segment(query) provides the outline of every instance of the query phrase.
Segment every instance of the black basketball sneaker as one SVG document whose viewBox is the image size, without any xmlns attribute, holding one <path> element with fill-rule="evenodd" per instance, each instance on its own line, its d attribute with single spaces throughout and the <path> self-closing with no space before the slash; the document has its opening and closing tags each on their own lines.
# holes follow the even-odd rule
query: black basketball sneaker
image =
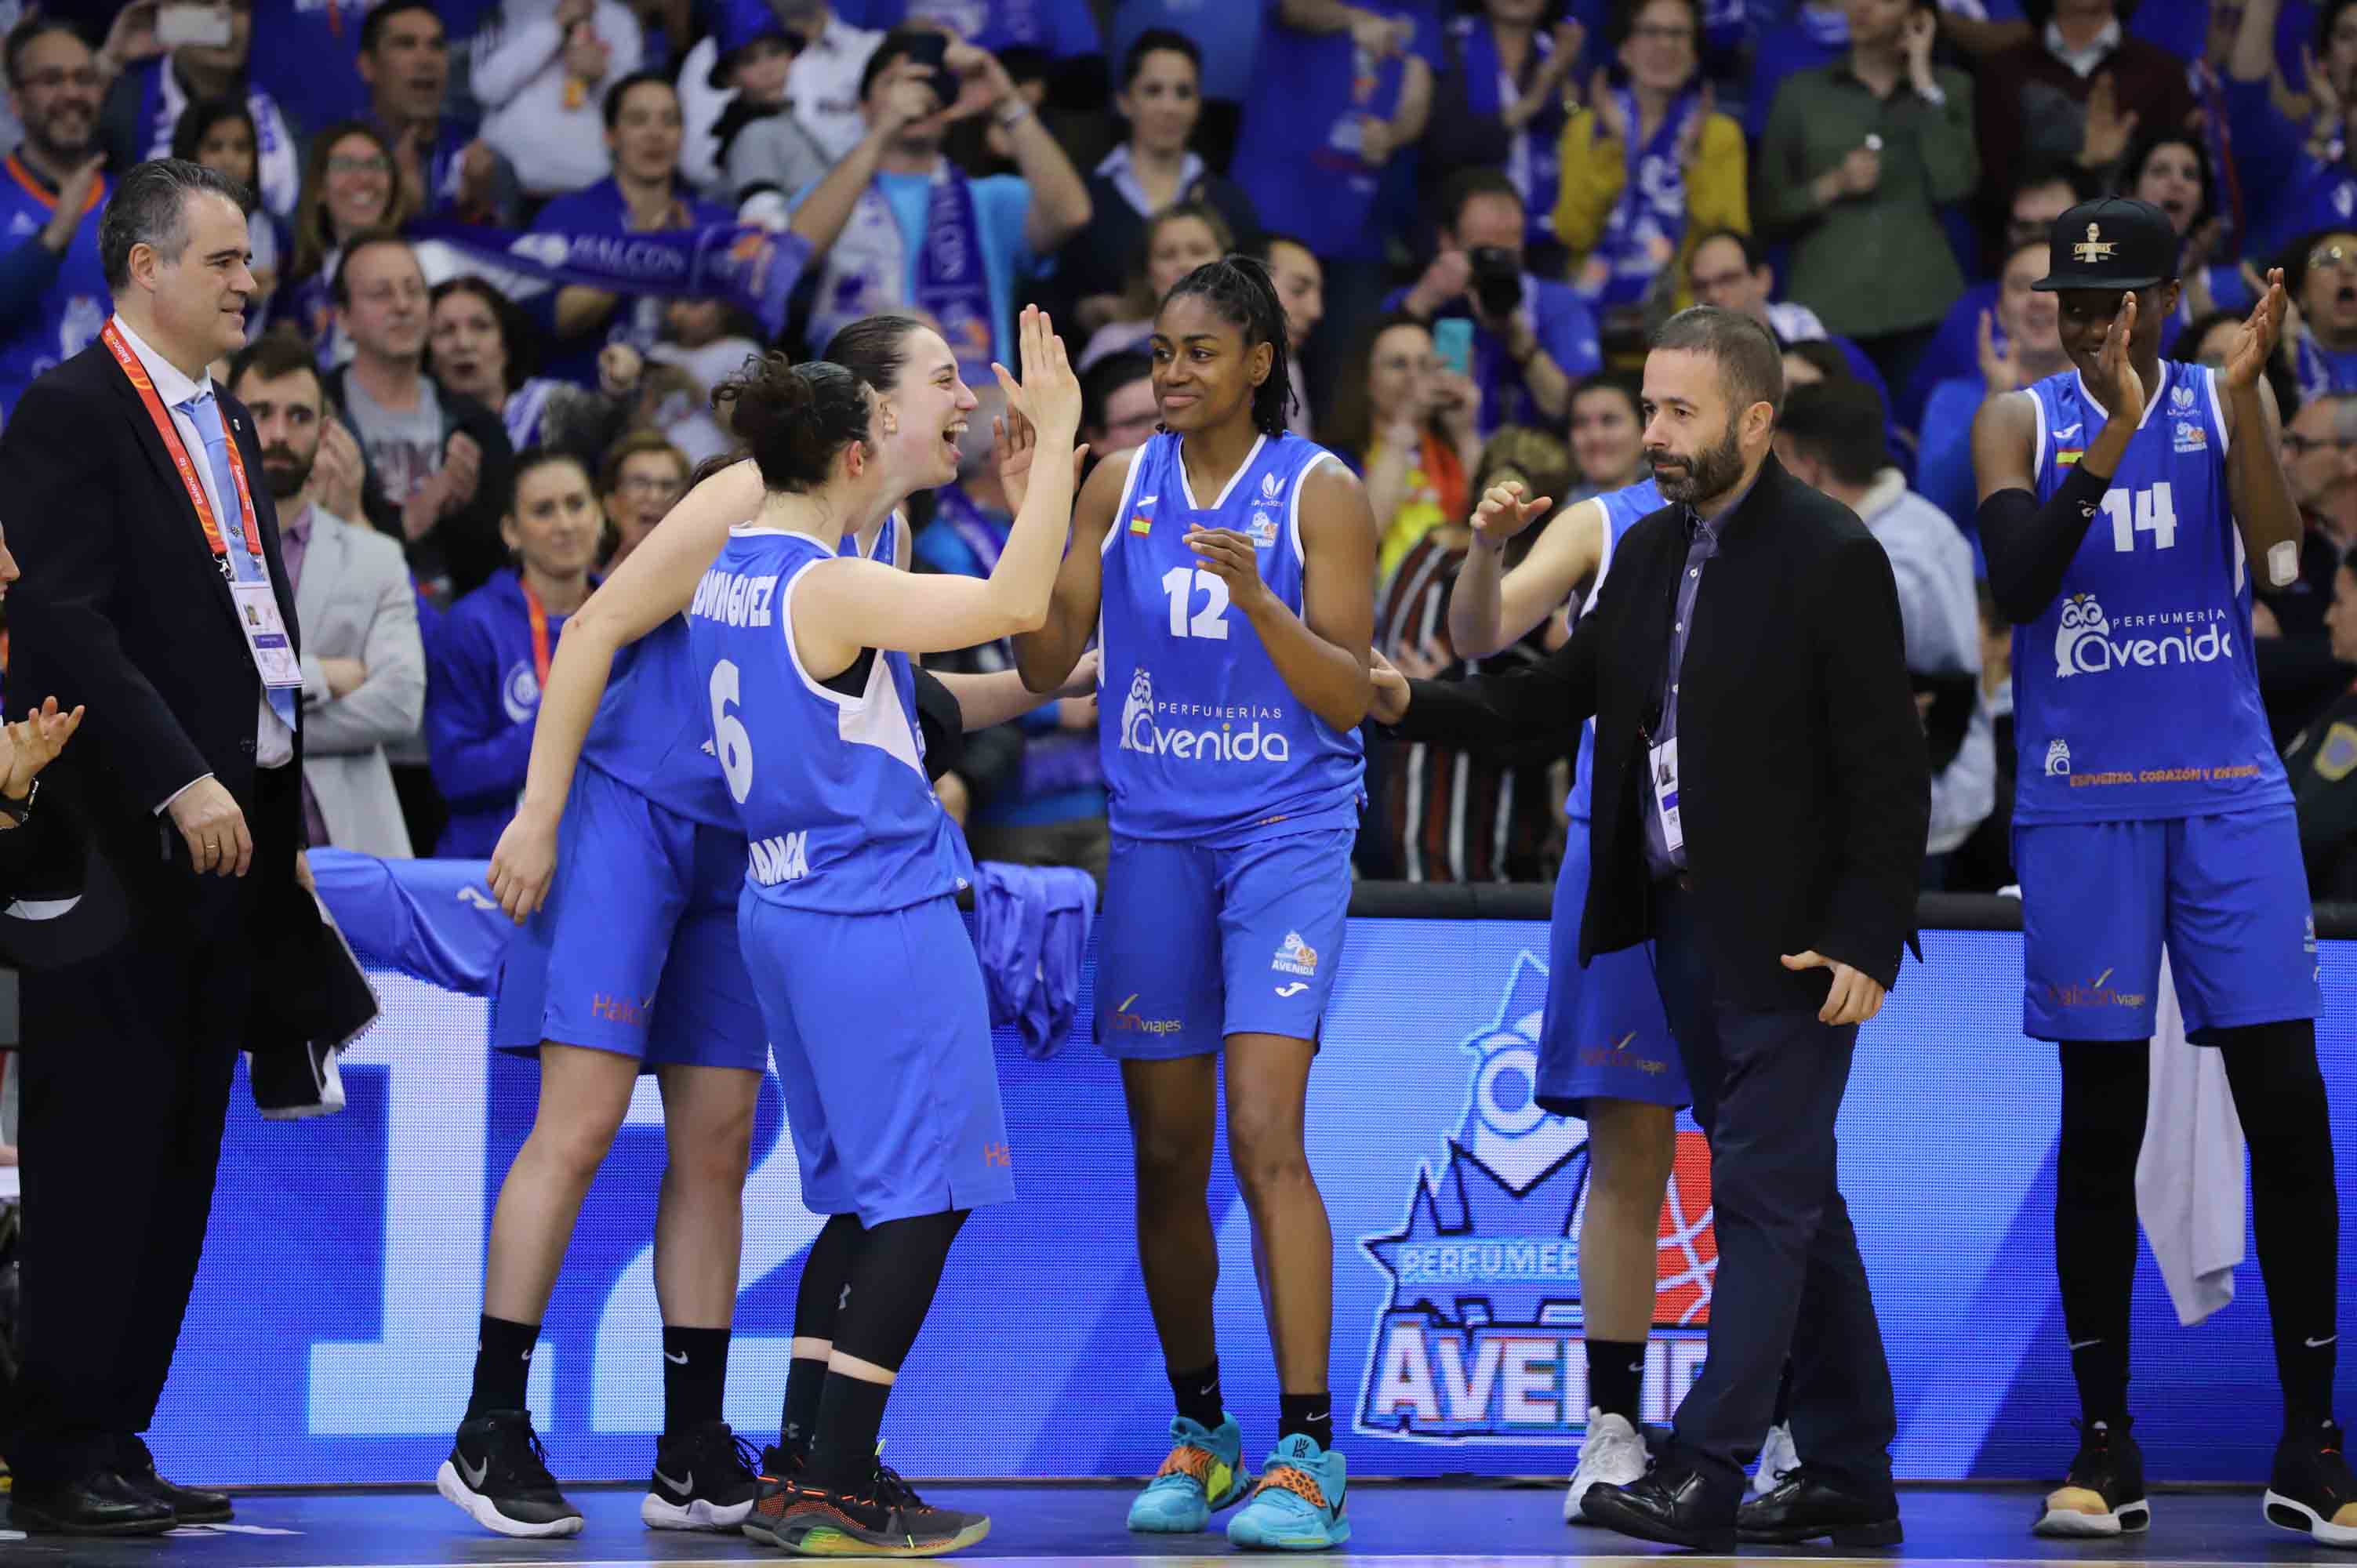
<svg viewBox="0 0 2357 1568">
<path fill-rule="evenodd" d="M 925 1503 L 897 1473 L 879 1464 L 865 1494 L 834 1492 L 798 1478 L 764 1483 L 762 1494 L 742 1528 L 748 1538 L 802 1555 L 925 1557 L 947 1553 L 981 1541 L 991 1529 L 988 1516 L 936 1508 Z"/>
<path fill-rule="evenodd" d="M 2266 1519 L 2282 1528 L 2306 1532 L 2319 1543 L 2338 1547 L 2357 1547 L 2357 1483 L 2343 1455 L 2343 1433 L 2337 1423 L 2327 1420 L 2315 1431 L 2287 1435 L 2278 1444 L 2264 1504 Z"/>
<path fill-rule="evenodd" d="M 2131 1420 L 2122 1416 L 2116 1426 L 2103 1421 L 2081 1424 L 2082 1443 L 2061 1487 L 2049 1494 L 2034 1532 L 2046 1537 L 2107 1537 L 2146 1530 L 2151 1522 L 2140 1450 L 2130 1434 Z"/>
<path fill-rule="evenodd" d="M 438 1492 L 486 1529 L 503 1535 L 522 1538 L 550 1538 L 577 1534 L 583 1527 L 583 1516 L 563 1496 L 546 1463 L 547 1457 L 527 1411 L 491 1412 L 461 1423 L 451 1454 L 437 1472 Z"/>
<path fill-rule="evenodd" d="M 751 1445 L 737 1436 L 726 1422 L 711 1422 L 661 1437 L 648 1492 L 641 1504 L 641 1521 L 651 1528 L 666 1530 L 737 1531 L 751 1511 L 759 1487 Z"/>
</svg>

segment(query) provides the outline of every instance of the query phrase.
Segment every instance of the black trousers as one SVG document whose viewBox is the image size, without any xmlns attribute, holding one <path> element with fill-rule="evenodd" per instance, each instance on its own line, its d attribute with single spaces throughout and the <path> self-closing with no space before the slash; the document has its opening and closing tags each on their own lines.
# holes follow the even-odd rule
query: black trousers
<svg viewBox="0 0 2357 1568">
<path fill-rule="evenodd" d="M 1656 887 L 1656 973 L 1663 1002 L 1695 1095 L 1695 1116 L 1709 1139 L 1717 1257 L 1705 1367 L 1674 1416 L 1675 1455 L 1700 1472 L 1730 1522 L 1745 1491 L 1744 1466 L 1763 1444 L 1788 1351 L 1795 1363 L 1790 1418 L 1797 1452 L 1845 1489 L 1877 1501 L 1893 1498 L 1889 1448 L 1897 1429 L 1892 1385 L 1867 1274 L 1837 1177 L 1836 1124 L 1858 1030 L 1824 1026 L 1812 1012 L 1763 1012 L 1738 1007 L 1721 999 L 1695 933 L 1689 895 L 1669 883 Z"/>
<path fill-rule="evenodd" d="M 251 899 L 239 886 L 207 879 L 190 920 L 162 916 L 101 957 L 67 969 L 25 972 L 21 983 L 22 1314 L 24 1360 L 5 1455 L 14 1472 L 38 1484 L 70 1481 L 108 1461 L 121 1435 L 148 1428 L 170 1368 L 206 1233 L 232 1077 L 252 993 Z"/>
</svg>

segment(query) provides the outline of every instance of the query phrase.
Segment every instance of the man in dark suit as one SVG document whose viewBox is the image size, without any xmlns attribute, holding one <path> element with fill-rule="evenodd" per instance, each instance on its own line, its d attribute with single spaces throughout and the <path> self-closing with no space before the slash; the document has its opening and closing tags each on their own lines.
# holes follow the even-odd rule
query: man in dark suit
<svg viewBox="0 0 2357 1568">
<path fill-rule="evenodd" d="M 10 596 L 12 691 L 88 706 L 87 734 L 49 770 L 42 800 L 73 811 L 135 913 L 127 935 L 87 961 L 23 978 L 24 1367 L 6 1447 L 18 1527 L 76 1533 L 139 1533 L 231 1517 L 228 1498 L 163 1481 L 142 1439 L 165 1383 L 202 1247 L 236 1054 L 285 1011 L 277 966 L 302 964 L 318 917 L 302 884 L 296 615 L 251 419 L 207 378 L 207 365 L 238 349 L 253 275 L 237 188 L 195 164 L 158 159 L 126 173 L 102 220 L 101 253 L 117 312 L 95 345 L 37 380 L 0 430 L 0 487 L 24 575 Z"/>
<path fill-rule="evenodd" d="M 1536 668 L 1448 683 L 1405 680 L 1378 660 L 1373 713 L 1405 736 L 1464 748 L 1510 749 L 1595 716 L 1593 856 L 1579 950 L 1582 961 L 1652 940 L 1659 987 L 1711 1146 L 1718 1254 L 1706 1368 L 1678 1409 L 1673 1444 L 1643 1479 L 1589 1490 L 1583 1509 L 1590 1520 L 1640 1538 L 1722 1552 L 1745 1540 L 1886 1545 L 1901 1539 L 1888 1451 L 1896 1428 L 1891 1384 L 1866 1273 L 1836 1176 L 1835 1125 L 1860 1023 L 1876 1014 L 1909 941 L 1930 809 L 1926 746 L 1909 683 L 1894 575 L 1881 548 L 1849 510 L 1790 476 L 1770 455 L 1783 381 L 1774 339 L 1748 316 L 1699 306 L 1673 317 L 1657 335 L 1645 369 L 1646 450 L 1668 506 L 1634 525 L 1619 548 L 1595 606 L 1566 646 Z M 1790 1424 L 1807 1466 L 1762 1498 L 1742 1505 L 1745 1461 L 1763 1442 L 1788 1351 L 1795 1363 Z M 1511 497 L 1528 520 L 1548 503 Z"/>
</svg>

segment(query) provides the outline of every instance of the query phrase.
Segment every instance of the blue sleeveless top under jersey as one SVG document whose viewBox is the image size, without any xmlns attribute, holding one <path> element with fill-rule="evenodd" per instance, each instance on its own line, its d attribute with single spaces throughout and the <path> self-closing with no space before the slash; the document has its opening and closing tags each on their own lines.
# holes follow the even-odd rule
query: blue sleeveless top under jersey
<svg viewBox="0 0 2357 1568">
<path fill-rule="evenodd" d="M 826 542 L 806 533 L 740 527 L 699 585 L 687 616 L 693 660 L 726 783 L 748 841 L 747 885 L 753 896 L 781 908 L 839 914 L 886 912 L 952 894 L 972 881 L 973 866 L 961 832 L 942 808 L 927 779 L 909 660 L 904 652 L 877 650 L 859 696 L 845 696 L 806 675 L 794 650 L 791 602 L 802 576 L 835 553 Z"/>
<path fill-rule="evenodd" d="M 1226 848 L 1262 837 L 1357 825 L 1364 757 L 1359 732 L 1339 733 L 1304 706 L 1281 678 L 1249 622 L 1230 608 L 1226 583 L 1199 565 L 1182 540 L 1193 526 L 1233 528 L 1256 541 L 1261 578 L 1277 599 L 1298 615 L 1303 607 L 1303 564 L 1298 512 L 1301 482 L 1330 453 L 1296 435 L 1261 436 L 1222 495 L 1207 507 L 1197 506 L 1182 469 L 1179 435 L 1157 433 L 1138 449 L 1103 548 L 1100 745 L 1114 832 L 1146 839 L 1182 839 Z"/>
<path fill-rule="evenodd" d="M 1668 504 L 1650 476 L 1634 485 L 1590 498 L 1602 507 L 1605 516 L 1605 539 L 1593 585 L 1581 607 L 1583 616 L 1592 608 L 1623 538 L 1636 521 Z M 1592 718 L 1583 724 L 1574 780 L 1566 804 L 1567 815 L 1583 822 L 1591 818 L 1594 725 Z"/>
<path fill-rule="evenodd" d="M 691 650 L 686 617 L 675 617 L 620 651 L 581 753 L 583 761 L 662 806 L 698 822 L 733 832 L 741 831 L 738 811 L 726 789 L 716 752 L 708 697 Z M 871 558 L 895 564 L 901 521 L 896 515 L 877 530 Z M 840 548 L 844 554 L 857 553 L 856 537 L 847 532 Z"/>
<path fill-rule="evenodd" d="M 2024 823 L 2179 818 L 2291 800 L 2261 700 L 2252 649 L 2252 578 L 2232 515 L 2226 476 L 2227 439 L 2212 370 L 2164 360 L 2146 412 L 2052 605 L 2013 634 L 2013 667 L 2018 762 L 2015 822 Z M 2039 499 L 2050 499 L 2107 417 L 2073 369 L 2027 389 L 2039 414 L 2034 471 Z"/>
</svg>

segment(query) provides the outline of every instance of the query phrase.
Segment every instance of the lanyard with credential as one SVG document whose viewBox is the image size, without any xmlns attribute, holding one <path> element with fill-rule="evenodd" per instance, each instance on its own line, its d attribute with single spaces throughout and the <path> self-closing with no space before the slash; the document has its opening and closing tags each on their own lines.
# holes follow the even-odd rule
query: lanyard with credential
<svg viewBox="0 0 2357 1568">
<path fill-rule="evenodd" d="M 217 565 L 225 576 L 232 575 L 226 541 L 176 425 L 145 371 L 112 320 L 102 330 L 102 338 L 136 390 L 187 489 Z M 264 549 L 245 471 L 237 444 L 232 438 L 225 443 L 241 513 L 244 547 L 258 563 L 264 558 Z"/>
<path fill-rule="evenodd" d="M 548 618 L 544 607 L 533 588 L 520 578 L 520 584 L 525 602 L 536 678 L 541 689 L 545 690 L 551 664 L 551 656 Z"/>
</svg>

